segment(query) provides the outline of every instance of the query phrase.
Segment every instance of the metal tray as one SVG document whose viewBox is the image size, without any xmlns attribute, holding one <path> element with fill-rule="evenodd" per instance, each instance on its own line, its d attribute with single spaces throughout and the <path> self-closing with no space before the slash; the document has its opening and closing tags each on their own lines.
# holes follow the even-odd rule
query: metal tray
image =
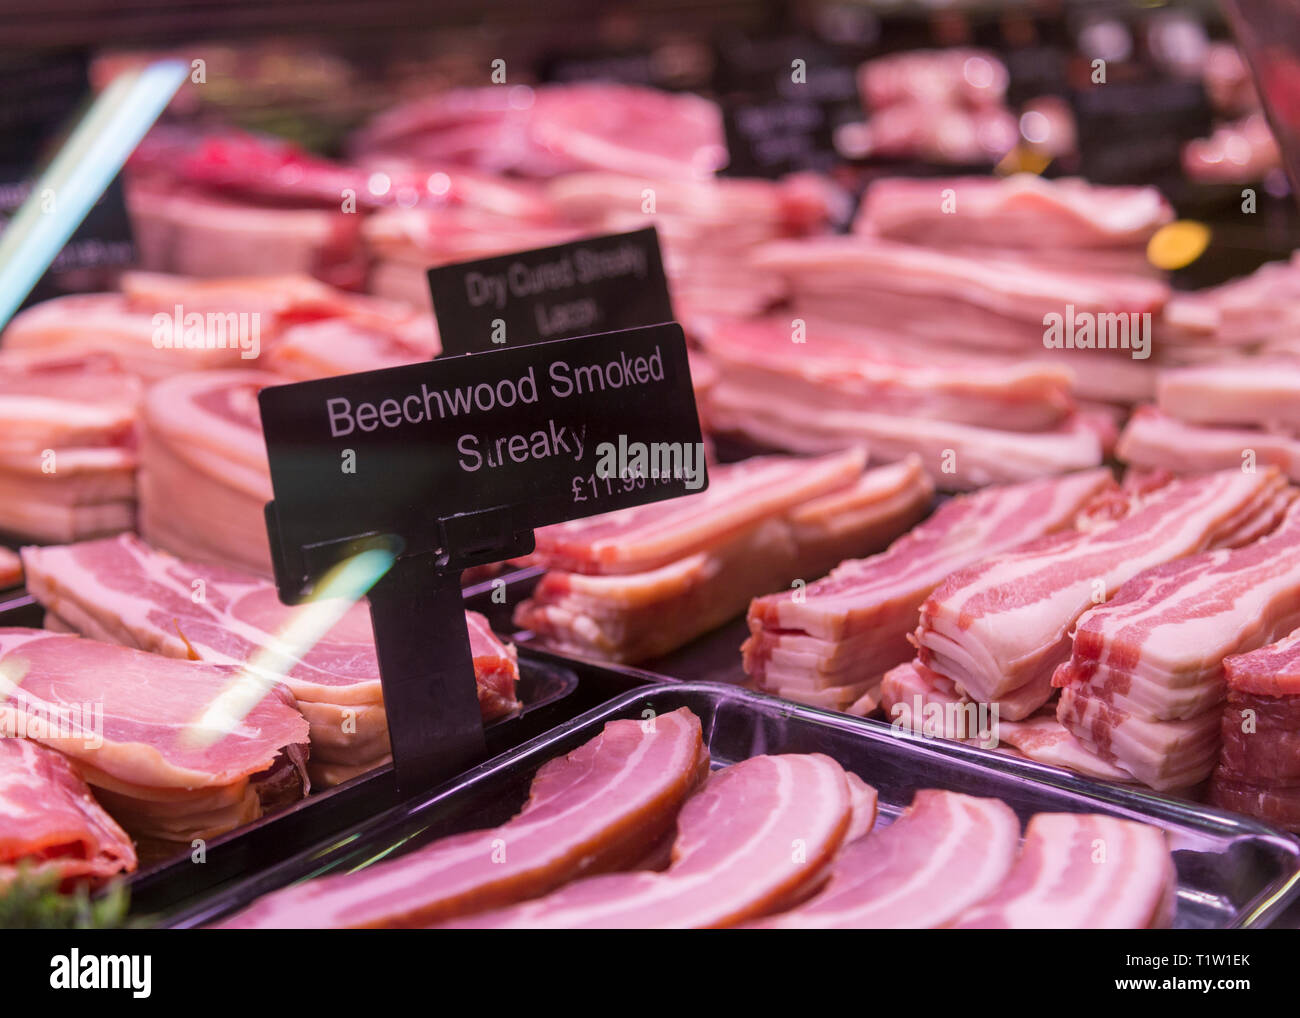
<svg viewBox="0 0 1300 1018">
<path fill-rule="evenodd" d="M 936 787 L 1004 799 L 1023 820 L 1042 811 L 1097 812 L 1152 823 L 1169 831 L 1179 882 L 1175 925 L 1180 928 L 1228 928 L 1266 925 L 1300 892 L 1300 840 L 1248 819 L 1116 786 L 1099 785 L 1031 762 L 997 758 L 957 743 L 896 736 L 886 724 L 803 707 L 751 691 L 709 683 L 654 684 L 630 691 L 532 741 L 483 764 L 423 798 L 404 803 L 226 889 L 193 908 L 159 918 L 162 925 L 187 928 L 206 924 L 270 891 L 307 877 L 351 870 L 425 844 L 438 837 L 494 825 L 510 817 L 524 803 L 531 777 L 543 763 L 588 741 L 611 719 L 640 717 L 646 708 L 660 713 L 686 706 L 699 716 L 715 767 L 764 753 L 817 752 L 829 754 L 879 790 L 880 825 L 891 823 L 920 788 Z"/>
</svg>

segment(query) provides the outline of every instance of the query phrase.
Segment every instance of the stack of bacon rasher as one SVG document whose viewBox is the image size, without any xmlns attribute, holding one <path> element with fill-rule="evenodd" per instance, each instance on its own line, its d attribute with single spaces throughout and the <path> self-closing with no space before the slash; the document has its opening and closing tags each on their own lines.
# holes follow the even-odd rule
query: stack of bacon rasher
<svg viewBox="0 0 1300 1018">
<path fill-rule="evenodd" d="M 515 622 L 564 650 L 607 660 L 635 662 L 668 653 L 740 613 L 755 594 L 786 586 L 799 577 L 816 578 L 846 557 L 878 549 L 918 521 L 927 509 L 934 487 L 916 458 L 866 471 L 864 451 L 853 449 L 817 458 L 757 457 L 734 464 L 710 467 L 708 490 L 670 500 L 544 528 L 538 532 L 535 559 L 548 568 L 531 597 L 517 607 Z M 862 693 L 856 686 L 822 691 L 826 702 L 849 703 Z"/>
<path fill-rule="evenodd" d="M 984 490 L 950 500 L 931 517 L 875 556 L 842 562 L 829 575 L 803 589 L 766 595 L 752 600 L 748 615 L 750 634 L 742 649 L 745 670 L 762 689 L 806 703 L 825 703 L 827 690 L 863 689 L 856 701 L 833 704 L 859 714 L 871 714 L 879 704 L 883 673 L 913 656 L 908 639 L 922 602 L 949 573 L 973 561 L 995 555 L 1042 534 L 1071 527 L 1079 510 L 1092 498 L 1115 487 L 1108 471 L 1101 468 L 1055 478 Z"/>
<path fill-rule="evenodd" d="M 1209 790 L 1209 801 L 1223 808 L 1246 813 L 1300 834 L 1300 723 L 1300 629 L 1274 644 L 1226 658 L 1222 664 L 1228 692 L 1222 715 L 1222 748 Z"/>
<path fill-rule="evenodd" d="M 92 790 L 98 803 L 135 839 L 142 855 L 168 854 L 191 847 L 194 840 L 212 838 L 305 795 L 310 786 L 306 773 L 308 726 L 285 687 L 247 674 L 239 667 L 175 659 L 43 630 L 9 628 L 0 630 L 0 690 L 4 692 L 5 721 L 14 733 L 62 754 Z"/>
<path fill-rule="evenodd" d="M 120 369 L 113 358 L 100 354 L 7 349 L 0 353 L 0 532 L 26 540 L 69 541 L 133 528 L 136 514 L 136 468 L 135 427 L 141 390 L 136 379 Z"/>
<path fill-rule="evenodd" d="M 28 547 L 22 552 L 29 588 L 46 609 L 46 626 L 174 658 L 243 667 L 267 681 L 281 681 L 308 724 L 311 753 L 307 768 L 313 785 L 329 788 L 391 760 L 388 726 L 371 623 L 366 604 L 325 600 L 307 608 L 282 605 L 271 581 L 222 566 L 185 561 L 151 548 L 132 534 L 114 538 L 60 547 Z M 485 720 L 499 717 L 519 706 L 515 694 L 518 672 L 514 649 L 498 640 L 481 614 L 466 612 L 481 711 Z"/>
</svg>

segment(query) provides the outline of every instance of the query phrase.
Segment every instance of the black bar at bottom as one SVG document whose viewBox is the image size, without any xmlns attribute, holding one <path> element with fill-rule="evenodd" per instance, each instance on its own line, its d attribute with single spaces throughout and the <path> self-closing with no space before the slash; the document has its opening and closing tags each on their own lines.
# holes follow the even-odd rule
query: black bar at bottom
<svg viewBox="0 0 1300 1018">
<path fill-rule="evenodd" d="M 369 598 L 398 792 L 403 798 L 423 792 L 486 757 L 486 748 L 458 571 L 437 572 L 426 557 L 398 558 L 391 570 L 372 587 Z"/>
</svg>

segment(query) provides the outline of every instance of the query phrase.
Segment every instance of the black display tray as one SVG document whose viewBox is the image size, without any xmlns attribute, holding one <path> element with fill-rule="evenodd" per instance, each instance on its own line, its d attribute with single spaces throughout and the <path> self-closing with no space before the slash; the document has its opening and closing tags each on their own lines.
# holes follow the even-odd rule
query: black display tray
<svg viewBox="0 0 1300 1018">
<path fill-rule="evenodd" d="M 271 891 L 308 877 L 349 871 L 412 850 L 439 837 L 494 825 L 510 817 L 524 803 L 532 776 L 542 764 L 594 738 L 608 721 L 687 707 L 698 715 L 716 768 L 762 753 L 828 753 L 879 791 L 880 826 L 892 822 L 920 788 L 933 787 L 1004 799 L 1023 820 L 1041 811 L 1097 812 L 1155 824 L 1169 832 L 1179 883 L 1175 925 L 1180 928 L 1229 928 L 1265 925 L 1300 893 L 1300 841 L 1252 820 L 1116 786 L 1098 784 L 1034 763 L 990 755 L 957 743 L 899 737 L 881 723 L 803 707 L 747 690 L 709 683 L 654 684 L 631 691 L 485 763 L 425 796 L 399 805 L 222 890 L 196 906 L 156 918 L 162 926 L 188 928 L 209 924 Z"/>
</svg>

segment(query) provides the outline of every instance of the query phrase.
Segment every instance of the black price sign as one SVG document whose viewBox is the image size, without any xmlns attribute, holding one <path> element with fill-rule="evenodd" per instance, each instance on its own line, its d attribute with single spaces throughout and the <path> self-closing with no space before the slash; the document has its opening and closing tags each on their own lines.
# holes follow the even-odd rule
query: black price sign
<svg viewBox="0 0 1300 1018">
<path fill-rule="evenodd" d="M 1110 184 L 1148 183 L 1181 178 L 1181 150 L 1186 141 L 1209 134 L 1212 120 L 1204 88 L 1200 81 L 1145 76 L 1136 80 L 1116 80 L 1101 84 L 1090 84 L 1072 89 L 1069 98 L 1076 118 L 1078 143 L 1082 159 L 1082 174 L 1095 183 Z"/>
<path fill-rule="evenodd" d="M 455 355 L 646 326 L 675 320 L 656 231 L 651 227 L 627 233 L 594 237 L 554 246 L 432 268 L 427 273 L 444 354 Z"/>
<path fill-rule="evenodd" d="M 398 554 L 392 567 L 369 592 L 399 793 L 414 795 L 483 756 L 484 742 L 458 574 L 463 567 L 531 552 L 535 527 L 693 493 L 708 486 L 704 453 L 681 327 L 671 324 L 506 348 L 347 376 L 268 388 L 259 397 L 274 494 L 266 514 L 279 594 L 294 604 L 332 569 L 366 548 L 383 547 Z"/>
<path fill-rule="evenodd" d="M 864 120 L 857 87 L 857 68 L 861 56 L 815 40 L 796 36 L 761 40 L 735 39 L 720 44 L 716 85 L 721 96 L 729 160 L 724 172 L 728 176 L 774 178 L 803 170 L 828 171 L 843 160 L 834 145 L 837 128 Z"/>
</svg>

